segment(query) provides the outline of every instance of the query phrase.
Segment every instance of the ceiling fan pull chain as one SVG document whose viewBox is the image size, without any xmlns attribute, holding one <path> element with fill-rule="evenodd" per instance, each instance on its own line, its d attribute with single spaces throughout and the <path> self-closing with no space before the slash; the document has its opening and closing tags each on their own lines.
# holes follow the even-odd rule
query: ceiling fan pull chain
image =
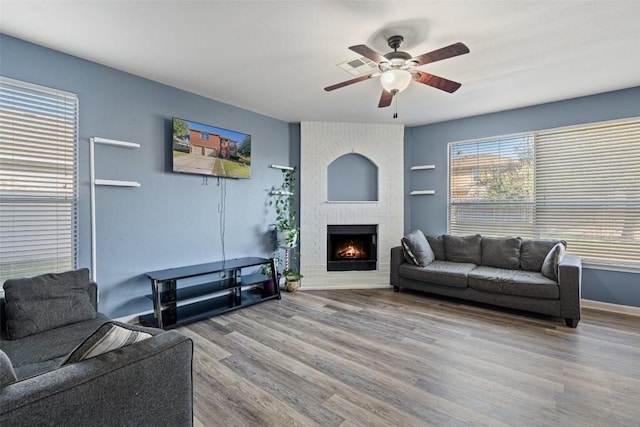
<svg viewBox="0 0 640 427">
<path fill-rule="evenodd" d="M 396 93 L 396 96 L 394 98 L 394 110 L 393 119 L 397 119 L 398 116 L 397 111 L 398 96 Z"/>
</svg>

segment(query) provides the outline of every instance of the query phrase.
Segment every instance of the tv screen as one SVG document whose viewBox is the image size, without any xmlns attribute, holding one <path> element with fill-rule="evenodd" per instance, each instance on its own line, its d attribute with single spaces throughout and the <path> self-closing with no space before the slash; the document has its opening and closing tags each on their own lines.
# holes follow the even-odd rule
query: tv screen
<svg viewBox="0 0 640 427">
<path fill-rule="evenodd" d="M 233 178 L 251 178 L 251 135 L 173 117 L 172 155 L 174 172 Z"/>
</svg>

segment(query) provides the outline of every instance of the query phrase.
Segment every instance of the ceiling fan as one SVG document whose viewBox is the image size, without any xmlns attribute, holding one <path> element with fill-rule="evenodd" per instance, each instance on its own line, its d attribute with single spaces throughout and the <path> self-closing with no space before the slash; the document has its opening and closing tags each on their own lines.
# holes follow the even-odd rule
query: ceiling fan
<svg viewBox="0 0 640 427">
<path fill-rule="evenodd" d="M 377 63 L 379 70 L 356 78 L 326 87 L 324 91 L 330 91 L 375 77 L 379 76 L 383 89 L 378 106 L 380 108 L 389 106 L 396 94 L 406 89 L 412 80 L 451 93 L 455 92 L 462 84 L 415 69 L 416 67 L 464 54 L 469 53 L 468 47 L 460 42 L 414 57 L 407 53 L 398 50 L 404 39 L 401 35 L 393 35 L 387 41 L 389 46 L 393 51 L 383 55 L 364 45 L 357 45 L 349 47 L 349 49 Z"/>
</svg>

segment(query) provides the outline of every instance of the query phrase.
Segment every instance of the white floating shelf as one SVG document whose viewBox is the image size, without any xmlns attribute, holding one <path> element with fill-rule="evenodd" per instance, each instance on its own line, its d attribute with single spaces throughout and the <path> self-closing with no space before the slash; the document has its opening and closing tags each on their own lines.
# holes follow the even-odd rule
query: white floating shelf
<svg viewBox="0 0 640 427">
<path fill-rule="evenodd" d="M 413 166 L 412 165 L 411 170 L 420 170 L 435 169 L 435 165 L 431 164 L 432 165 L 423 165 Z"/>
<path fill-rule="evenodd" d="M 139 148 L 141 144 L 129 142 L 110 139 L 98 137 L 92 137 L 91 140 L 92 142 L 102 144 L 108 145 L 112 145 L 127 148 Z"/>
<path fill-rule="evenodd" d="M 412 191 L 411 190 L 410 195 L 433 195 L 435 194 L 435 190 L 417 190 L 416 191 Z"/>
<path fill-rule="evenodd" d="M 294 167 L 286 166 L 284 166 L 272 164 L 271 166 L 270 164 L 270 168 L 285 170 L 294 170 Z"/>
<path fill-rule="evenodd" d="M 141 185 L 139 182 L 129 181 L 114 180 L 100 179 L 95 179 L 95 182 L 94 180 L 95 185 L 111 186 L 130 187 L 140 187 Z"/>
</svg>

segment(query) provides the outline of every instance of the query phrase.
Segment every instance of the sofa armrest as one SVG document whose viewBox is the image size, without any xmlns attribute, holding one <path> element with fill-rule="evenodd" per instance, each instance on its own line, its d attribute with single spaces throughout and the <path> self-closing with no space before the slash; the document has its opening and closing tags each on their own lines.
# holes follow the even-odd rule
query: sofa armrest
<svg viewBox="0 0 640 427">
<path fill-rule="evenodd" d="M 405 261 L 402 246 L 399 246 L 391 248 L 390 269 L 390 284 L 393 286 L 399 286 L 399 266 Z"/>
<path fill-rule="evenodd" d="M 112 425 L 193 425 L 192 364 L 193 345 L 192 340 L 176 331 L 164 331 L 150 338 L 81 362 L 66 365 L 52 371 L 13 383 L 2 388 L 0 395 L 0 425 L 25 426 L 41 425 L 44 419 L 48 425 L 99 425 L 105 423 Z"/>
<path fill-rule="evenodd" d="M 582 274 L 582 267 L 581 260 L 577 255 L 571 254 L 566 254 L 559 266 L 558 279 L 560 294 L 560 298 L 562 306 L 562 316 L 568 319 L 572 319 L 576 321 L 580 319 L 581 282 Z"/>
</svg>

